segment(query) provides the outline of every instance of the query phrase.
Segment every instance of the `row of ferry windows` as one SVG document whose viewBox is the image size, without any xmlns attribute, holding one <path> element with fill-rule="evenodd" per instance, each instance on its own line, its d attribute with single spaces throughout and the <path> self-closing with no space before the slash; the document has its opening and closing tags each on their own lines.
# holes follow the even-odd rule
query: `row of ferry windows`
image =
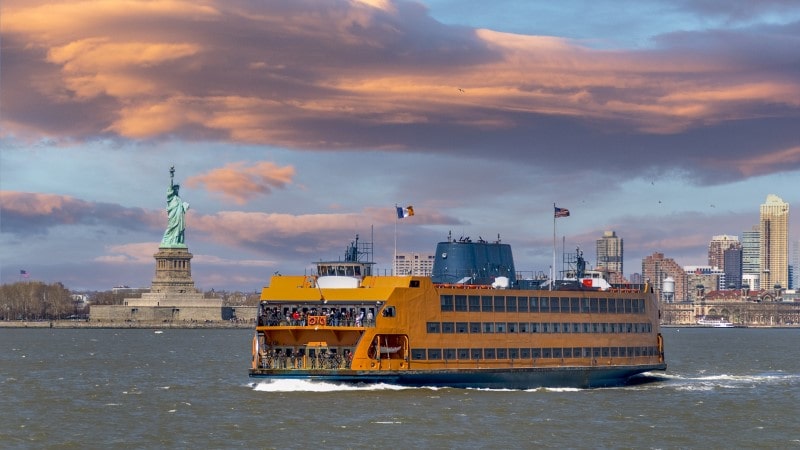
<svg viewBox="0 0 800 450">
<path fill-rule="evenodd" d="M 650 323 L 587 323 L 511 322 L 427 322 L 427 333 L 471 333 L 475 334 L 480 333 L 649 333 L 653 331 Z"/>
<path fill-rule="evenodd" d="M 629 357 L 656 356 L 658 350 L 654 347 L 648 346 L 644 347 L 577 347 L 555 348 L 460 348 L 431 349 L 411 348 L 411 360 L 478 360 L 511 359 L 591 358 L 614 357 Z"/>
<path fill-rule="evenodd" d="M 477 312 L 524 312 L 563 313 L 602 313 L 633 314 L 645 312 L 645 299 L 609 298 L 546 297 L 456 295 L 442 294 L 440 298 L 442 311 Z"/>
</svg>

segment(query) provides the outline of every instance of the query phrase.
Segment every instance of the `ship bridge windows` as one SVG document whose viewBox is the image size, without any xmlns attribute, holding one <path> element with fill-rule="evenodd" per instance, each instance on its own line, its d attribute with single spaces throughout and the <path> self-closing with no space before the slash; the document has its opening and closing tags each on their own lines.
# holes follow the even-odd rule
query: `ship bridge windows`
<svg viewBox="0 0 800 450">
<path fill-rule="evenodd" d="M 441 311 L 454 311 L 454 300 L 453 295 L 440 295 L 441 309 Z"/>
</svg>

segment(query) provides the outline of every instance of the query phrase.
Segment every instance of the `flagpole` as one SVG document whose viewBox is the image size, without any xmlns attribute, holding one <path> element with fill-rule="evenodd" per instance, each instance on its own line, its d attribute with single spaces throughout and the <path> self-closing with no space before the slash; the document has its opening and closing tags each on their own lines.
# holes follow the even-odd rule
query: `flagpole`
<svg viewBox="0 0 800 450">
<path fill-rule="evenodd" d="M 552 291 L 555 280 L 555 274 L 556 252 L 556 213 L 555 215 L 556 209 L 556 205 L 554 202 L 553 223 L 553 256 L 551 270 L 551 277 L 550 290 Z"/>
<path fill-rule="evenodd" d="M 397 225 L 399 218 L 397 214 L 395 214 L 394 234 L 394 255 L 392 265 L 392 272 L 391 272 L 394 277 L 395 274 L 395 269 L 397 258 L 396 259 L 397 253 Z M 395 208 L 395 213 L 396 213 L 398 207 L 396 203 Z"/>
</svg>

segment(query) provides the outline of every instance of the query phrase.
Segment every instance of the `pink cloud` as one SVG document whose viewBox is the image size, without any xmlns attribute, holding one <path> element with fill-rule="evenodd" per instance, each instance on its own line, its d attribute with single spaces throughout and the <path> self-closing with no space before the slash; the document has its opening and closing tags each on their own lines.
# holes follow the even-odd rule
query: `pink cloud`
<svg viewBox="0 0 800 450">
<path fill-rule="evenodd" d="M 285 187 L 290 184 L 295 173 L 294 167 L 290 166 L 281 167 L 272 162 L 264 161 L 253 164 L 244 162 L 237 162 L 226 164 L 223 168 L 214 169 L 205 174 L 193 176 L 186 180 L 187 185 L 193 187 L 202 186 L 209 191 L 219 194 L 239 204 L 243 204 L 257 196 L 271 193 L 272 189 Z"/>
</svg>

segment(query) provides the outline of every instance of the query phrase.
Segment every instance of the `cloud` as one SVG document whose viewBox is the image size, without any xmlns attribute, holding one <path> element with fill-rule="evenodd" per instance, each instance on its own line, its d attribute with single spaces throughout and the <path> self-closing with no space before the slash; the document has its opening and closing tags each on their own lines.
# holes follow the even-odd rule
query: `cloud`
<svg viewBox="0 0 800 450">
<path fill-rule="evenodd" d="M 223 168 L 214 169 L 205 174 L 193 176 L 186 180 L 186 184 L 191 187 L 203 186 L 209 191 L 220 194 L 240 205 L 258 196 L 269 194 L 276 188 L 282 188 L 291 183 L 295 173 L 294 167 L 290 166 L 280 167 L 273 162 L 263 161 L 254 164 L 246 162 L 235 162 L 227 164 Z"/>
<path fill-rule="evenodd" d="M 97 262 L 112 264 L 145 264 L 154 265 L 154 255 L 158 250 L 158 242 L 143 242 L 141 243 L 132 243 L 117 245 L 107 246 L 106 250 L 108 254 L 99 256 L 94 259 Z"/>
<path fill-rule="evenodd" d="M 140 208 L 128 208 L 115 204 L 99 202 L 91 202 L 63 195 L 7 191 L 0 191 L 0 213 L 2 217 L 2 232 L 23 236 L 28 236 L 47 233 L 51 227 L 77 225 L 101 226 L 105 225 L 115 228 L 129 230 L 143 230 L 152 228 L 163 221 L 153 212 L 148 212 Z"/>
<path fill-rule="evenodd" d="M 796 63 L 797 23 L 778 25 L 765 22 L 733 28 L 671 33 L 656 37 L 656 47 L 643 50 L 597 50 L 557 37 L 512 34 L 443 24 L 433 19 L 421 4 L 401 1 L 338 2 L 282 1 L 137 2 L 126 0 L 46 3 L 11 0 L 4 3 L 2 126 L 6 134 L 33 141 L 51 136 L 71 143 L 97 139 L 218 141 L 273 146 L 302 150 L 366 150 L 430 152 L 512 160 L 520 164 L 555 169 L 577 160 L 592 159 L 599 170 L 620 174 L 639 173 L 655 166 L 689 172 L 697 179 L 712 184 L 750 176 L 730 165 L 720 166 L 713 161 L 729 158 L 739 160 L 759 152 L 775 153 L 797 145 L 795 127 L 800 114 L 800 77 Z M 223 171 L 206 174 L 206 188 L 242 203 L 251 199 L 233 186 L 249 179 L 255 189 L 275 189 L 274 184 L 245 175 L 236 182 L 223 180 Z M 765 7 L 744 7 L 731 16 L 739 23 L 750 23 L 766 11 L 798 11 L 798 6 L 773 1 Z M 719 2 L 702 2 L 697 11 L 717 15 Z M 232 166 L 229 176 L 243 171 Z"/>
</svg>

